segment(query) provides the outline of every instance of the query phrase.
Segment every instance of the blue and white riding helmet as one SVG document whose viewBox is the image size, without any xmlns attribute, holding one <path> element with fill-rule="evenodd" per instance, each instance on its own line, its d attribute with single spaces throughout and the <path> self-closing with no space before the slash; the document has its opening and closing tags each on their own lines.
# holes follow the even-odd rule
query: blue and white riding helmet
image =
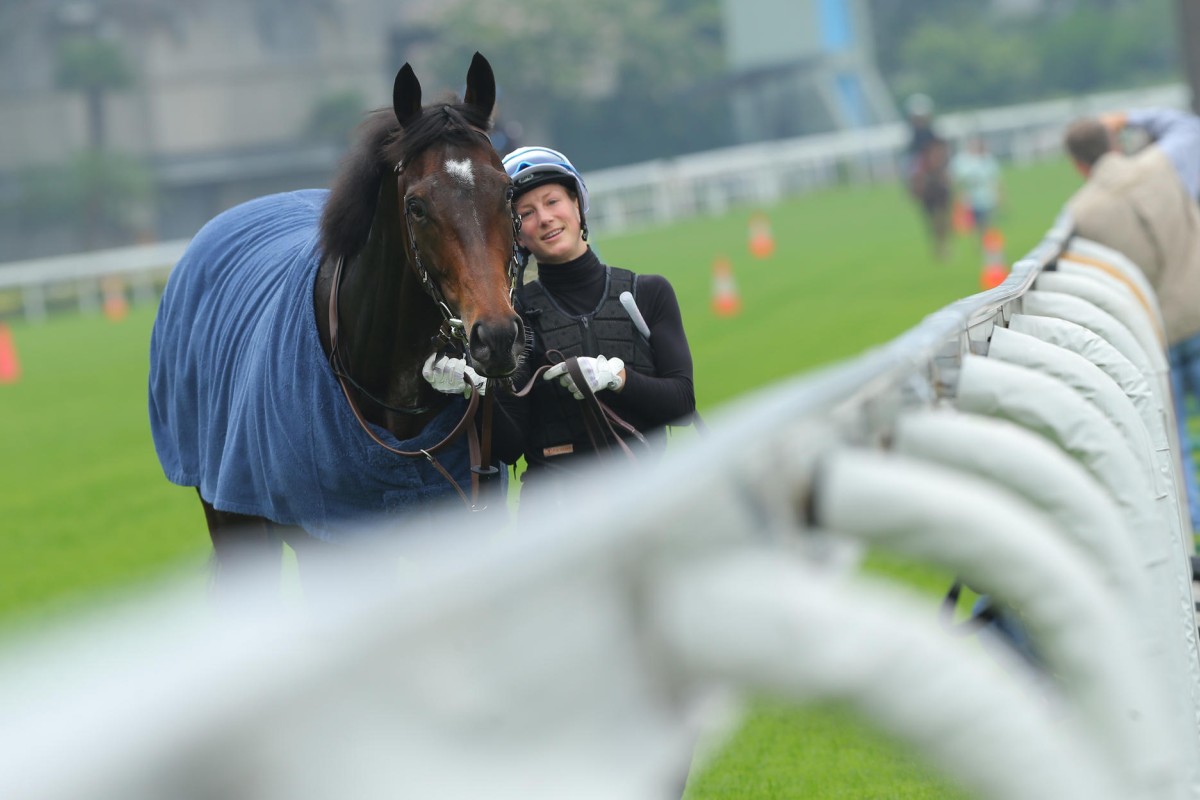
<svg viewBox="0 0 1200 800">
<path fill-rule="evenodd" d="M 578 196 L 581 213 L 586 214 L 589 207 L 589 199 L 587 187 L 580 173 L 561 152 L 548 148 L 537 146 L 527 146 L 516 149 L 503 158 L 504 168 L 514 184 L 516 197 L 547 182 L 573 183 Z"/>
</svg>

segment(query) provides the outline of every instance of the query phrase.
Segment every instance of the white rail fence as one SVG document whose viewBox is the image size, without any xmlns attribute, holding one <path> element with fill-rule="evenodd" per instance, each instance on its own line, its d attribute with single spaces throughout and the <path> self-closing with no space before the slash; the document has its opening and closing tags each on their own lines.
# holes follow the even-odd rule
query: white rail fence
<svg viewBox="0 0 1200 800">
<path fill-rule="evenodd" d="M 589 224 L 597 231 L 614 232 L 659 225 L 696 216 L 719 214 L 737 206 L 773 204 L 786 197 L 845 182 L 865 183 L 895 180 L 898 158 L 907 141 L 905 125 L 897 123 L 863 130 L 767 142 L 592 172 L 587 175 L 591 205 Z M 54 308 L 67 307 L 94 314 L 102 307 L 106 294 L 116 290 L 129 295 L 132 302 L 151 302 L 188 242 L 172 241 L 147 246 L 122 248 L 89 255 L 37 259 L 0 265 L 0 318 L 19 314 L 32 321 L 43 320 Z M 1018 163 L 1061 157 L 1061 133 L 1068 121 L 1082 114 L 1147 105 L 1187 107 L 1188 93 L 1183 85 L 1161 87 L 947 115 L 938 120 L 939 131 L 955 143 L 974 133 L 984 135 L 1001 160 Z"/>
<path fill-rule="evenodd" d="M 0 796 L 36 800 L 95 798 L 240 797 L 273 800 L 337 797 L 677 798 L 694 753 L 705 754 L 751 692 L 798 704 L 837 696 L 885 730 L 913 743 L 936 768 L 980 798 L 1183 798 L 1200 796 L 1200 668 L 1174 426 L 1156 299 L 1136 268 L 1118 253 L 1073 237 L 1063 219 L 997 289 L 957 301 L 882 348 L 748 397 L 710 420 L 710 436 L 686 440 L 646 471 L 600 467 L 567 488 L 567 508 L 604 510 L 563 517 L 549 508 L 530 508 L 519 531 L 469 533 L 451 516 L 402 534 L 386 525 L 326 577 L 302 608 L 251 592 L 215 605 L 193 589 L 168 589 L 8 648 L 0 660 Z M 939 620 L 938 602 L 856 567 L 866 548 L 893 551 L 941 567 L 998 601 L 1020 620 L 1044 666 L 1034 668 L 988 628 L 976 639 L 951 634 Z M 365 580 L 399 556 L 401 579 Z"/>
<path fill-rule="evenodd" d="M 156 303 L 167 276 L 186 248 L 187 239 L 111 249 L 87 254 L 40 258 L 0 265 L 0 320 L 7 314 L 18 313 L 31 322 L 43 322 L 55 308 L 65 305 L 86 313 L 100 313 L 107 293 L 112 293 L 114 281 L 122 298 L 137 303 Z"/>
</svg>

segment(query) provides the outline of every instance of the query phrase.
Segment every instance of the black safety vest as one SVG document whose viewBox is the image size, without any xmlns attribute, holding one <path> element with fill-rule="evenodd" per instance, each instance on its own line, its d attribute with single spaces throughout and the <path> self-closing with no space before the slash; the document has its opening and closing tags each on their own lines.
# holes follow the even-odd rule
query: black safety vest
<svg viewBox="0 0 1200 800">
<path fill-rule="evenodd" d="M 573 356 L 619 356 L 628 368 L 646 375 L 656 375 L 650 341 L 639 332 L 619 300 L 621 293 L 627 291 L 637 298 L 637 276 L 628 270 L 607 266 L 606 283 L 601 302 L 591 313 L 577 316 L 565 312 L 537 280 L 521 288 L 521 303 L 525 320 L 533 330 L 538 348 L 545 353 L 556 349 L 565 358 Z M 551 463 L 593 451 L 578 401 L 556 381 L 538 381 L 531 394 L 532 424 L 526 456 L 527 461 Z"/>
</svg>

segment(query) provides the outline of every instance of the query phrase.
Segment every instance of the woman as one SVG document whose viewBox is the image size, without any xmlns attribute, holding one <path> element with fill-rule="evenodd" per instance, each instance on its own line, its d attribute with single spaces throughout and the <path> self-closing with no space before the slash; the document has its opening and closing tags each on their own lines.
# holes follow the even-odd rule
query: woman
<svg viewBox="0 0 1200 800">
<path fill-rule="evenodd" d="M 993 219 L 1001 198 L 1001 170 L 998 160 L 989 152 L 985 139 L 978 134 L 969 138 L 966 150 L 955 155 L 951 160 L 950 169 L 955 188 L 962 196 L 971 215 L 971 227 L 983 243 L 987 232 L 993 223 Z"/>
<path fill-rule="evenodd" d="M 581 175 L 561 152 L 537 146 L 516 149 L 502 160 L 514 186 L 514 207 L 522 222 L 517 241 L 525 260 L 536 258 L 538 278 L 518 289 L 517 304 L 530 338 L 526 356 L 513 384 L 520 390 L 540 366 L 551 365 L 525 396 L 499 394 L 492 442 L 495 455 L 510 465 L 523 455 L 527 465 L 521 488 L 547 485 L 547 476 L 569 474 L 596 454 L 585 424 L 581 392 L 560 360 L 577 355 L 582 378 L 600 401 L 648 438 L 649 447 L 639 449 L 636 441 L 630 443 L 641 461 L 665 447 L 664 427 L 678 421 L 688 421 L 695 409 L 692 360 L 674 290 L 664 277 L 638 274 L 602 263 L 587 242 L 588 191 Z M 430 360 L 425 373 L 432 384 L 446 391 L 462 391 L 464 366 L 446 359 Z M 620 301 L 625 291 L 633 295 L 636 315 Z"/>
</svg>

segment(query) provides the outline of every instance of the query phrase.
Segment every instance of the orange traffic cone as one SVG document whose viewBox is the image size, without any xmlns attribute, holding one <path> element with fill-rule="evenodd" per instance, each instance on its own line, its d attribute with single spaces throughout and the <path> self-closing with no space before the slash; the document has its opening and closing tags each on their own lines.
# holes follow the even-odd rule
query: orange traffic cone
<svg viewBox="0 0 1200 800">
<path fill-rule="evenodd" d="M 9 327 L 0 322 L 0 384 L 7 384 L 16 383 L 20 377 L 20 365 Z"/>
<path fill-rule="evenodd" d="M 712 307 L 714 312 L 719 316 L 735 316 L 741 309 L 741 301 L 737 292 L 732 272 L 732 265 L 728 258 L 719 255 L 713 262 L 713 290 Z"/>
<path fill-rule="evenodd" d="M 109 276 L 102 281 L 102 287 L 104 298 L 104 313 L 108 319 L 115 322 L 123 320 L 128 314 L 128 304 L 125 294 L 124 282 L 117 276 Z"/>
<path fill-rule="evenodd" d="M 749 224 L 749 251 L 755 258 L 766 259 L 774 253 L 775 245 L 768 216 L 762 212 L 758 212 L 751 217 Z"/>
<path fill-rule="evenodd" d="M 997 228 L 989 228 L 983 235 L 982 240 L 984 255 L 984 261 L 980 279 L 981 289 L 988 290 L 1000 285 L 1007 277 L 1009 272 L 1005 263 L 1003 251 L 1003 236 Z"/>
</svg>

